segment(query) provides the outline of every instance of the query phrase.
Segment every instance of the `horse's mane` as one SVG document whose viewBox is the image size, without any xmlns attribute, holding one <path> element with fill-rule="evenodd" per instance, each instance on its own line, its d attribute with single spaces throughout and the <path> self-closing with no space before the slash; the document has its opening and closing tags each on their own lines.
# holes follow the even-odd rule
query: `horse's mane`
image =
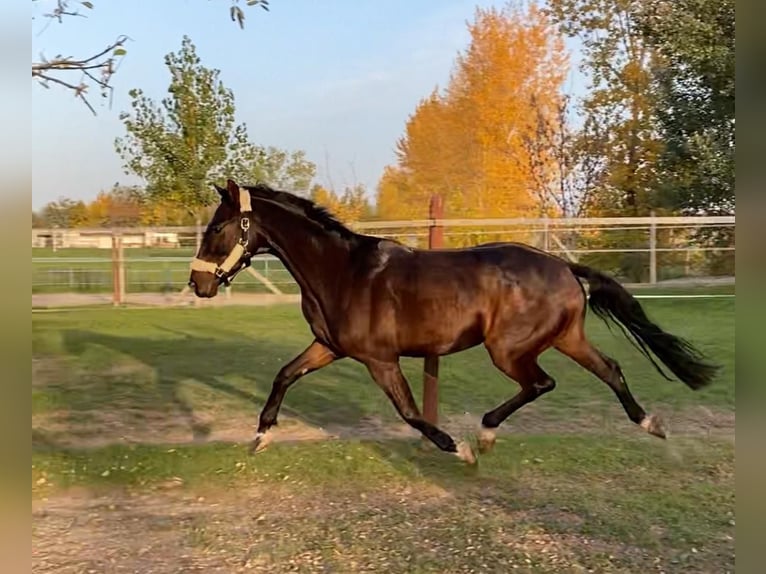
<svg viewBox="0 0 766 574">
<path fill-rule="evenodd" d="M 337 219 L 330 211 L 311 200 L 288 192 L 274 189 L 262 182 L 255 185 L 247 185 L 241 186 L 253 195 L 274 201 L 287 207 L 295 213 L 302 215 L 321 226 L 325 230 L 336 233 L 345 239 L 352 239 L 357 235 Z"/>
</svg>

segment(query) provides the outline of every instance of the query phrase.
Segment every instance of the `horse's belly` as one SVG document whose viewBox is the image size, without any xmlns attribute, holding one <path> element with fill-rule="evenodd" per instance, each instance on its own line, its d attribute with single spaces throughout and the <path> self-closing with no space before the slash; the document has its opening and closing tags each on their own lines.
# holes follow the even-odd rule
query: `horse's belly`
<svg viewBox="0 0 766 574">
<path fill-rule="evenodd" d="M 484 339 L 485 327 L 483 315 L 477 311 L 457 317 L 440 316 L 436 315 L 425 321 L 420 321 L 415 324 L 406 322 L 398 324 L 398 338 L 401 355 L 416 357 L 430 355 L 444 355 L 461 351 L 482 343 Z"/>
</svg>

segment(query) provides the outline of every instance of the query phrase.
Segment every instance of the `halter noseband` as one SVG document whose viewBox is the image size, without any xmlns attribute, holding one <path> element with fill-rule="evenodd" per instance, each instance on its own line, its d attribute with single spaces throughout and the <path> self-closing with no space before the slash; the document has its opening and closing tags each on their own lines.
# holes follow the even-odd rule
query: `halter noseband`
<svg viewBox="0 0 766 574">
<path fill-rule="evenodd" d="M 244 258 L 245 262 L 242 268 L 237 273 L 250 265 L 250 259 L 253 254 L 249 253 L 247 248 L 249 241 L 250 220 L 248 216 L 243 214 L 248 214 L 252 212 L 251 199 L 249 192 L 240 188 L 239 193 L 241 219 L 240 224 L 241 236 L 227 257 L 220 265 L 197 258 L 193 258 L 190 266 L 192 271 L 209 272 L 216 276 L 221 283 L 228 286 L 236 274 L 228 278 L 228 274 L 234 266 Z"/>
</svg>

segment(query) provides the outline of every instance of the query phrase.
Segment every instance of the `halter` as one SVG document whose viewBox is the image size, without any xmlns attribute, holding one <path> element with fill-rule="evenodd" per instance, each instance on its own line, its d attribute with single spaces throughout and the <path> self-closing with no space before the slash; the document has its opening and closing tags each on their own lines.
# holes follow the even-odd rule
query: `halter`
<svg viewBox="0 0 766 574">
<path fill-rule="evenodd" d="M 190 266 L 192 271 L 209 272 L 216 276 L 227 287 L 239 271 L 249 266 L 252 255 L 247 248 L 249 241 L 250 218 L 246 214 L 252 213 L 251 198 L 249 192 L 245 190 L 239 189 L 240 211 L 243 215 L 240 220 L 241 237 L 240 238 L 224 261 L 220 265 L 197 258 L 193 258 Z M 244 258 L 245 265 L 229 278 L 228 274 L 235 265 Z"/>
</svg>

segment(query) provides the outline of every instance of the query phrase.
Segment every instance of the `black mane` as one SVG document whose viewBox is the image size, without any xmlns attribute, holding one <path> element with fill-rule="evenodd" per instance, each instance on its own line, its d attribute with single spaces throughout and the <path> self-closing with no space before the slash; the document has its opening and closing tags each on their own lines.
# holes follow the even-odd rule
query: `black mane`
<svg viewBox="0 0 766 574">
<path fill-rule="evenodd" d="M 336 218 L 330 211 L 309 199 L 301 197 L 289 192 L 274 189 L 263 183 L 249 186 L 245 185 L 241 186 L 253 195 L 277 202 L 306 217 L 328 231 L 336 233 L 346 239 L 352 239 L 357 235 Z"/>
</svg>

